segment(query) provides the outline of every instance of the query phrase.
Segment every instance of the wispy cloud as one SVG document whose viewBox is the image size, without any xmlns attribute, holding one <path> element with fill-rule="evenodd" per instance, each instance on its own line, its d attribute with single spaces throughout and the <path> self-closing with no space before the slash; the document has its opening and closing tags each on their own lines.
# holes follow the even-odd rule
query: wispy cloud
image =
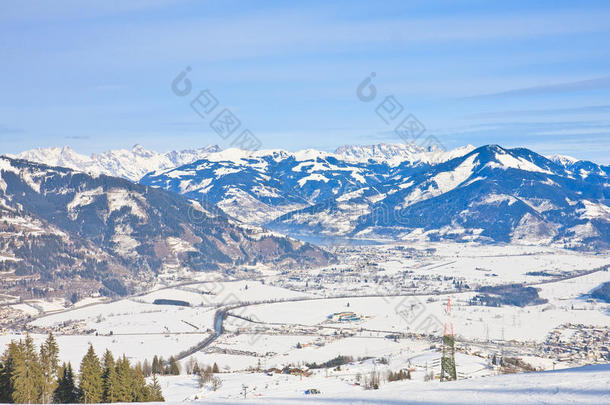
<svg viewBox="0 0 610 405">
<path fill-rule="evenodd" d="M 536 116 L 559 115 L 573 114 L 606 113 L 610 113 L 610 105 L 599 105 L 595 106 L 588 106 L 564 108 L 533 109 L 527 110 L 510 110 L 500 111 L 484 112 L 466 115 L 464 118 L 502 118 L 514 116 Z"/>
<path fill-rule="evenodd" d="M 188 100 L 172 97 L 168 84 L 185 65 L 194 67 L 189 77 L 195 89 L 212 88 L 268 146 L 291 148 L 317 147 L 329 149 L 340 144 L 399 141 L 393 132 L 379 122 L 373 108 L 383 97 L 393 94 L 429 128 L 429 133 L 459 143 L 551 142 L 559 131 L 604 131 L 604 118 L 610 111 L 607 100 L 610 93 L 609 56 L 602 51 L 610 31 L 610 7 L 601 3 L 533 4 L 524 0 L 509 3 L 427 4 L 392 0 L 375 4 L 363 1 L 309 2 L 305 8 L 300 4 L 269 2 L 246 2 L 161 0 L 122 2 L 62 0 L 0 2 L 0 54 L 5 55 L 1 82 L 0 123 L 26 123 L 31 144 L 60 143 L 67 138 L 90 148 L 106 148 L 106 143 L 157 143 L 160 149 L 189 148 L 217 141 L 207 122 L 190 122 Z M 354 97 L 355 88 L 364 76 L 377 71 L 378 100 L 365 106 Z M 9 133 L 19 134 L 14 128 L 0 128 L 5 147 L 22 148 L 25 140 L 6 141 Z M 96 130 L 104 134 L 79 143 Z M 571 124 L 551 124 L 574 119 Z M 464 103 L 467 95 L 478 95 Z"/>
<path fill-rule="evenodd" d="M 610 89 L 610 76 L 604 77 L 568 82 L 559 83 L 522 88 L 493 93 L 477 95 L 465 98 L 483 98 L 498 97 L 517 96 L 540 95 L 544 95 L 562 93 L 581 91 L 587 91 L 605 89 Z"/>
</svg>

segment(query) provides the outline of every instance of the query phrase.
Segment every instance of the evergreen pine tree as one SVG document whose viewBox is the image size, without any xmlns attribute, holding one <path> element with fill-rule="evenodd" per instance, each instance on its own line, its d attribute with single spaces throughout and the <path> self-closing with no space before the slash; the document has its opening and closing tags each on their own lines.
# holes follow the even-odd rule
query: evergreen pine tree
<svg viewBox="0 0 610 405">
<path fill-rule="evenodd" d="M 132 375 L 129 361 L 124 354 L 122 357 L 117 360 L 116 365 L 116 370 L 118 382 L 117 397 L 118 402 L 133 402 L 132 379 Z"/>
<path fill-rule="evenodd" d="M 165 361 L 162 356 L 159 356 L 158 360 L 159 366 L 158 364 L 159 370 L 159 374 L 163 374 L 164 375 L 169 374 L 169 365 L 165 366 Z"/>
<path fill-rule="evenodd" d="M 164 402 L 164 397 L 163 397 L 161 388 L 158 382 L 157 376 L 153 374 L 152 382 L 151 383 L 149 387 L 150 387 L 150 401 L 160 402 Z"/>
<path fill-rule="evenodd" d="M 155 374 L 159 374 L 161 373 L 161 369 L 159 361 L 159 358 L 155 355 L 152 362 L 152 373 Z"/>
<path fill-rule="evenodd" d="M 214 362 L 212 369 L 212 373 L 216 374 L 219 373 L 219 368 L 217 364 L 215 363 Z"/>
<path fill-rule="evenodd" d="M 151 376 L 152 372 L 152 368 L 148 360 L 149 359 L 145 359 L 142 366 L 142 371 L 145 377 L 147 377 Z"/>
<path fill-rule="evenodd" d="M 24 341 L 20 341 L 18 345 L 19 349 L 16 353 L 14 371 L 11 377 L 13 386 L 12 399 L 14 403 L 39 403 L 41 399 L 43 382 L 42 372 L 38 355 L 33 340 L 28 333 Z"/>
<path fill-rule="evenodd" d="M 142 370 L 139 364 L 131 369 L 132 391 L 132 401 L 137 402 L 146 402 L 150 401 L 150 392 L 149 388 L 146 383 Z"/>
<path fill-rule="evenodd" d="M 11 342 L 0 360 L 0 403 L 8 403 L 12 401 L 13 388 L 12 377 L 15 367 L 15 357 L 20 349 L 16 341 L 11 341 Z"/>
<path fill-rule="evenodd" d="M 8 391 L 12 389 L 12 387 L 6 385 L 4 376 L 6 372 L 4 360 L 4 358 L 0 359 L 0 403 L 7 402 L 11 399 L 8 395 Z M 8 400 L 4 398 L 9 397 Z"/>
<path fill-rule="evenodd" d="M 179 375 L 180 373 L 180 368 L 178 363 L 176 360 L 173 356 L 171 356 L 169 362 L 169 374 L 174 375 Z"/>
<path fill-rule="evenodd" d="M 103 401 L 108 403 L 117 402 L 118 398 L 118 378 L 114 358 L 111 352 L 107 349 L 104 355 L 102 360 L 103 366 L 102 378 L 103 396 Z"/>
<path fill-rule="evenodd" d="M 83 358 L 80 367 L 79 387 L 80 395 L 80 402 L 85 403 L 100 403 L 103 398 L 102 371 L 101 365 L 99 359 L 95 353 L 91 344 L 86 354 Z"/>
<path fill-rule="evenodd" d="M 45 342 L 41 345 L 40 354 L 40 361 L 42 372 L 43 383 L 42 390 L 42 403 L 49 403 L 52 399 L 53 392 L 57 386 L 59 363 L 58 354 L 59 356 L 59 348 L 55 339 L 52 333 L 50 333 Z"/>
<path fill-rule="evenodd" d="M 70 363 L 66 366 L 65 362 L 59 372 L 59 378 L 57 387 L 54 392 L 53 399 L 53 403 L 75 403 L 78 398 L 78 394 L 77 390 L 75 386 L 72 367 Z"/>
<path fill-rule="evenodd" d="M 195 362 L 193 366 L 192 373 L 192 374 L 197 375 L 201 372 L 198 362 Z"/>
</svg>

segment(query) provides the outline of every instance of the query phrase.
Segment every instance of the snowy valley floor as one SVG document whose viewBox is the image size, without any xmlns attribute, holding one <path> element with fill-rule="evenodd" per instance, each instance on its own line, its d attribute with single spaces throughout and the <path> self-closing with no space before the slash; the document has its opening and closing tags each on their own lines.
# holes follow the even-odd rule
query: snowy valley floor
<svg viewBox="0 0 610 405">
<path fill-rule="evenodd" d="M 541 246 L 480 246 L 475 244 L 430 243 L 369 246 L 342 246 L 335 249 L 342 262 L 318 270 L 250 268 L 235 274 L 166 272 L 160 276 L 159 284 L 149 291 L 115 300 L 95 296 L 72 305 L 60 297 L 50 300 L 25 300 L 0 306 L 10 313 L 22 314 L 7 329 L 0 328 L 0 354 L 12 339 L 21 339 L 27 329 L 38 346 L 50 331 L 56 335 L 62 361 L 69 361 L 77 368 L 90 343 L 100 356 L 108 348 L 117 356 L 125 354 L 132 363 L 151 361 L 154 355 L 163 357 L 178 356 L 183 375 L 159 377 L 165 399 L 169 402 L 288 404 L 312 403 L 331 404 L 570 404 L 610 404 L 610 303 L 591 298 L 591 292 L 610 279 L 610 252 L 595 254 Z M 536 291 L 540 301 L 513 305 L 487 306 L 472 304 L 481 286 L 503 286 L 517 283 Z M 442 332 L 447 320 L 455 326 L 457 382 L 439 383 Z M 217 363 L 222 386 L 215 393 L 208 385 L 200 388 L 196 377 L 185 373 L 196 361 L 201 368 Z M 366 391 L 358 384 L 373 372 L 383 375 L 409 369 L 412 380 L 382 383 L 378 391 Z M 495 357 L 523 361 L 527 366 L 520 370 L 558 370 L 530 374 L 498 375 L 505 371 L 494 361 Z M 318 368 L 340 357 L 346 359 L 339 367 Z M 189 306 L 161 304 L 159 300 L 181 300 Z M 446 302 L 451 298 L 451 318 L 445 316 Z M 220 334 L 217 314 L 224 311 Z M 519 298 L 524 290 L 518 290 L 510 296 Z M 298 369 L 312 375 L 300 378 Z M 305 395 L 313 388 L 322 394 Z M 244 400 L 243 384 L 249 386 Z M 424 381 L 433 372 L 435 380 Z M 296 375 L 283 374 L 286 369 Z"/>
<path fill-rule="evenodd" d="M 326 405 L 349 404 L 499 404 L 610 404 L 610 363 L 562 370 L 486 377 L 443 383 L 437 382 L 405 381 L 385 384 L 379 391 L 363 391 L 359 388 L 349 386 L 341 387 L 325 381 L 324 377 L 315 377 L 306 383 L 319 387 L 323 393 L 314 397 L 294 393 L 299 384 L 304 388 L 306 384 L 300 384 L 295 380 L 279 387 L 272 395 L 245 398 L 239 396 L 242 384 L 261 383 L 268 376 L 252 374 L 234 374 L 224 382 L 225 393 L 229 390 L 234 392 L 235 397 L 231 399 L 217 399 L 206 397 L 200 392 L 199 402 L 207 404 L 322 404 Z M 163 377 L 164 390 L 168 402 L 181 402 L 188 391 L 198 390 L 195 379 L 191 383 L 183 377 Z"/>
</svg>

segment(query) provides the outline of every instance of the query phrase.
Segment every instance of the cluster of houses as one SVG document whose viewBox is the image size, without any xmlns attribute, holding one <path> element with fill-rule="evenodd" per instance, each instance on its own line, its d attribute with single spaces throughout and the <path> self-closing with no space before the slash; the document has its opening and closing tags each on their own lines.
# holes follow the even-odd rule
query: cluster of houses
<svg viewBox="0 0 610 405">
<path fill-rule="evenodd" d="M 283 270 L 279 278 L 272 280 L 268 280 L 269 285 L 299 291 L 315 291 L 320 295 L 336 297 L 346 295 L 390 295 L 409 294 L 427 292 L 433 293 L 450 289 L 458 291 L 467 286 L 465 278 L 452 275 L 441 276 L 436 272 L 416 271 L 416 269 L 438 263 L 431 256 L 432 250 L 418 250 L 400 246 L 381 248 L 373 246 L 338 246 L 332 250 L 341 260 L 342 264 L 327 267 L 318 272 L 304 272 L 297 268 Z M 394 263 L 389 268 L 382 263 Z"/>
<path fill-rule="evenodd" d="M 575 324 L 565 324 L 551 332 L 547 338 L 545 345 L 547 355 L 551 355 L 559 361 L 563 361 L 574 362 L 578 364 L 602 363 L 606 363 L 610 361 L 610 328 L 606 327 L 596 327 L 587 325 Z"/>
</svg>

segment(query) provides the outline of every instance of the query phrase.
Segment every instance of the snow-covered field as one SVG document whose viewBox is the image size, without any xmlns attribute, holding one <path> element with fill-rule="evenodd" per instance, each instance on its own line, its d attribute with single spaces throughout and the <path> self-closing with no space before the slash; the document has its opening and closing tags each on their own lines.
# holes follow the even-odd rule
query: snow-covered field
<svg viewBox="0 0 610 405">
<path fill-rule="evenodd" d="M 384 270 L 384 274 L 391 274 L 400 270 L 410 270 L 416 275 L 452 276 L 462 278 L 475 285 L 487 285 L 511 282 L 518 283 L 534 283 L 547 280 L 552 276 L 530 275 L 534 272 L 543 272 L 555 276 L 572 271 L 589 270 L 610 264 L 610 253 L 590 254 L 555 247 L 524 245 L 481 245 L 474 243 L 424 243 L 418 242 L 404 245 L 404 246 L 421 250 L 434 249 L 434 254 L 422 257 L 396 257 L 392 260 L 387 259 L 380 262 L 379 267 Z M 398 245 L 368 247 L 373 252 L 378 251 L 380 256 L 387 257 L 400 252 L 395 250 Z"/>
<path fill-rule="evenodd" d="M 42 331 L 55 331 L 63 360 L 78 365 L 90 342 L 100 355 L 107 347 L 117 355 L 125 354 L 133 361 L 151 360 L 155 354 L 168 358 L 204 341 L 215 332 L 214 318 L 219 309 L 228 309 L 222 334 L 207 347 L 181 360 L 183 370 L 194 359 L 202 366 L 218 363 L 222 387 L 215 393 L 205 386 L 200 388 L 196 378 L 188 375 L 160 377 L 165 397 L 170 401 L 206 399 L 210 403 L 323 403 L 423 403 L 609 403 L 610 365 L 552 373 L 495 376 L 501 371 L 491 363 L 491 356 L 518 357 L 538 370 L 561 369 L 604 361 L 610 322 L 610 304 L 590 299 L 588 293 L 610 279 L 610 272 L 599 269 L 610 263 L 610 254 L 587 254 L 556 248 L 532 246 L 481 246 L 473 244 L 426 244 L 347 247 L 339 251 L 342 263 L 322 269 L 251 270 L 240 277 L 255 273 L 253 279 L 218 279 L 219 275 L 195 275 L 193 280 L 173 286 L 169 279 L 160 281 L 153 291 L 116 301 L 96 302 L 103 298 L 89 298 L 64 311 L 62 299 L 49 302 L 38 300 L 10 304 L 11 308 L 29 314 L 36 344 L 45 337 Z M 457 282 L 472 286 L 522 283 L 535 287 L 545 304 L 497 307 L 470 305 L 477 292 L 456 289 Z M 446 318 L 445 309 L 448 297 L 452 304 L 451 318 L 456 336 L 456 365 L 459 381 L 439 384 L 440 340 Z M 379 391 L 365 391 L 357 382 L 372 372 L 393 372 L 411 369 L 412 381 L 384 382 Z M 340 356 L 351 356 L 352 362 L 339 368 L 311 368 L 312 375 L 306 377 L 254 370 L 313 367 Z M 13 332 L 0 336 L 0 353 L 10 340 L 24 336 Z M 189 306 L 159 305 L 159 299 L 186 301 Z M 352 319 L 341 321 L 331 315 L 343 312 L 353 313 Z M 305 396 L 304 391 L 313 387 L 323 394 Z M 245 402 L 243 398 L 243 384 L 248 386 Z M 433 371 L 434 381 L 423 381 Z"/>
<path fill-rule="evenodd" d="M 264 374 L 221 374 L 223 392 L 230 392 L 229 397 L 221 399 L 212 391 L 199 389 L 195 378 L 165 377 L 160 380 L 167 401 L 180 402 L 187 398 L 191 400 L 199 399 L 204 404 L 285 404 L 296 405 L 313 403 L 322 405 L 351 404 L 423 404 L 427 405 L 442 404 L 521 404 L 610 404 L 610 364 L 593 366 L 544 372 L 495 376 L 450 382 L 397 381 L 383 385 L 380 390 L 364 391 L 361 387 L 352 385 L 348 379 L 330 377 L 320 374 L 301 379 L 295 376 L 268 376 Z M 305 389 L 318 388 L 322 394 L 316 395 L 304 395 Z M 248 385 L 247 399 L 243 399 L 242 384 Z"/>
<path fill-rule="evenodd" d="M 351 311 L 361 316 L 362 320 L 353 323 L 354 328 L 361 328 L 385 331 L 425 333 L 429 330 L 430 324 L 424 321 L 431 315 L 437 327 L 444 321 L 444 308 L 448 296 L 452 299 L 452 317 L 456 335 L 471 339 L 532 340 L 542 342 L 551 330 L 562 324 L 569 323 L 580 323 L 610 327 L 610 318 L 607 312 L 610 308 L 610 304 L 587 302 L 582 296 L 609 279 L 609 272 L 597 272 L 585 276 L 552 283 L 536 285 L 540 290 L 540 296 L 550 301 L 545 304 L 523 307 L 504 306 L 500 307 L 472 306 L 467 303 L 476 294 L 471 292 L 442 295 L 426 295 L 422 296 L 349 298 L 325 299 L 309 301 L 278 303 L 250 306 L 241 312 L 244 316 L 267 323 L 317 325 L 342 325 L 337 323 L 329 323 L 327 318 L 330 314 L 343 311 Z"/>
<path fill-rule="evenodd" d="M 31 325 L 41 327 L 61 327 L 66 323 L 77 323 L 82 330 L 92 330 L 100 334 L 136 334 L 204 332 L 211 328 L 213 323 L 214 309 L 209 307 L 186 307 L 166 305 L 156 305 L 127 299 L 109 303 L 85 307 L 50 315 L 36 319 Z"/>
<path fill-rule="evenodd" d="M 374 360 L 356 360 L 337 369 L 313 369 L 311 376 L 300 376 L 274 373 L 248 372 L 221 373 L 217 375 L 222 381 L 222 388 L 216 392 L 210 391 L 207 387 L 199 388 L 198 384 L 192 384 L 189 391 L 184 389 L 189 385 L 181 380 L 182 390 L 174 391 L 171 377 L 167 379 L 161 379 L 169 400 L 183 400 L 225 398 L 243 398 L 242 384 L 247 385 L 251 397 L 293 397 L 303 396 L 305 390 L 315 388 L 328 395 L 335 393 L 358 396 L 363 392 L 362 384 L 367 375 L 374 371 L 383 374 L 388 371 L 395 371 L 403 369 L 411 369 L 412 380 L 408 381 L 409 384 L 423 383 L 426 372 L 437 367 L 440 361 L 440 353 L 426 350 L 418 354 L 406 351 L 387 357 L 389 364 L 383 364 Z M 474 356 L 470 356 L 459 353 L 455 359 L 461 370 L 459 374 L 470 377 L 485 375 L 489 375 L 490 371 L 486 360 Z M 358 353 L 355 342 L 347 342 L 345 346 L 352 346 L 352 349 L 346 348 L 346 352 Z M 383 381 L 381 385 L 380 393 L 391 388 L 394 384 Z M 315 360 L 307 358 L 307 351 L 303 351 L 303 362 L 310 362 Z M 377 350 L 376 353 L 383 353 L 383 350 Z M 366 350 L 360 350 L 363 354 Z"/>
</svg>

